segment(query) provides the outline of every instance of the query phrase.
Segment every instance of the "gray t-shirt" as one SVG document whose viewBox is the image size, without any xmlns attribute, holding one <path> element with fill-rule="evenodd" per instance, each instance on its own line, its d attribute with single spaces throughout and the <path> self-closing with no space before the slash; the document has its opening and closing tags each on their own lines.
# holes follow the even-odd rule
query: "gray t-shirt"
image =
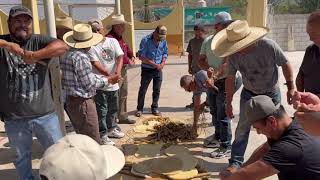
<svg viewBox="0 0 320 180">
<path fill-rule="evenodd" d="M 198 71 L 198 72 L 194 74 L 195 81 L 196 83 L 197 89 L 194 93 L 194 96 L 200 95 L 204 92 L 207 92 L 206 82 L 208 78 L 207 73 L 206 71 L 202 70 Z"/>
<path fill-rule="evenodd" d="M 229 75 L 235 75 L 237 70 L 241 73 L 243 80 L 244 88 L 257 94 L 262 94 L 273 91 L 278 85 L 278 76 L 279 78 L 278 70 L 278 66 L 285 65 L 288 61 L 283 52 L 277 43 L 270 39 L 266 38 L 262 38 L 261 40 L 257 41 L 256 46 L 250 53 L 244 55 L 236 54 L 230 56 L 229 61 Z"/>
<path fill-rule="evenodd" d="M 1 99 L 0 108 L 0 113 L 9 119 L 13 118 L 17 119 L 22 118 L 34 118 L 42 116 L 55 111 L 51 90 L 51 89 L 48 65 L 32 64 L 26 64 L 21 57 L 9 52 L 3 48 L 0 48 L 0 101 Z M 19 45 L 24 49 L 32 51 L 36 51 L 45 47 L 54 39 L 48 36 L 38 35 L 33 34 L 27 41 Z M 0 38 L 10 42 L 12 41 L 9 35 L 2 35 Z M 49 58 L 48 60 L 44 60 L 49 64 Z"/>
<path fill-rule="evenodd" d="M 191 66 L 193 73 L 199 72 L 200 68 L 198 65 L 198 60 L 200 53 L 201 47 L 204 40 L 204 38 L 196 39 L 198 38 L 194 38 L 190 40 L 187 48 L 187 52 L 192 55 L 192 62 Z"/>
<path fill-rule="evenodd" d="M 306 92 L 310 92 L 316 94 L 320 94 L 320 48 L 314 44 L 307 48 L 302 64 L 299 70 L 299 71 L 303 73 L 304 79 L 304 89 Z"/>
</svg>

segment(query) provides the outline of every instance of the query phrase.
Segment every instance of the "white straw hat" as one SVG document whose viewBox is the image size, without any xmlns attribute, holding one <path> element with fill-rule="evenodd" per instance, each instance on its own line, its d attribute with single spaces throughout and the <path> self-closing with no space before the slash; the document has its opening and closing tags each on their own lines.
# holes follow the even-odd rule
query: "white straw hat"
<svg viewBox="0 0 320 180">
<path fill-rule="evenodd" d="M 265 27 L 249 27 L 247 21 L 245 21 L 237 20 L 229 25 L 227 28 L 221 31 L 215 35 L 212 41 L 211 48 L 217 56 L 222 57 L 230 56 L 231 55 L 242 50 L 251 45 L 263 37 L 268 33 L 269 29 Z"/>
<path fill-rule="evenodd" d="M 112 25 L 122 24 L 126 24 L 131 25 L 132 23 L 125 20 L 124 15 L 122 14 L 115 14 L 117 15 L 113 15 L 111 18 L 111 23 L 107 25 L 107 29 L 111 29 Z"/>
<path fill-rule="evenodd" d="M 102 180 L 107 179 L 114 175 L 122 169 L 125 163 L 125 159 L 124 154 L 120 150 L 113 146 L 107 145 L 100 146 L 96 141 L 85 135 L 75 134 L 66 136 L 50 147 L 45 152 L 41 163 L 39 172 L 40 176 L 44 176 L 50 180 Z"/>
<path fill-rule="evenodd" d="M 103 38 L 103 36 L 102 35 L 97 33 L 93 33 L 90 25 L 88 24 L 78 24 L 74 26 L 73 31 L 70 31 L 66 33 L 63 37 L 64 42 L 70 46 L 78 49 L 88 48 L 97 44 L 101 42 Z"/>
<path fill-rule="evenodd" d="M 63 17 L 57 17 L 56 20 L 56 27 L 60 27 L 65 28 L 72 30 L 73 28 L 73 21 L 71 17 L 65 16 Z"/>
</svg>

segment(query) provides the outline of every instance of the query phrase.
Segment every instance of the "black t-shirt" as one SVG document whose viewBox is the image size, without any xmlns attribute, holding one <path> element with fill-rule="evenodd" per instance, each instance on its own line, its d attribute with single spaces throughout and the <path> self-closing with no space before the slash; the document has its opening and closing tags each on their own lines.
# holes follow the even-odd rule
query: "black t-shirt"
<svg viewBox="0 0 320 180">
<path fill-rule="evenodd" d="M 276 169 L 281 173 L 278 174 L 279 180 L 320 180 L 320 138 L 311 136 L 304 131 L 301 126 L 297 121 L 293 120 L 293 121 L 288 128 L 284 133 L 280 139 L 276 141 L 268 141 L 272 149 L 263 157 L 263 160 L 272 165 Z"/>
<path fill-rule="evenodd" d="M 48 65 L 34 64 L 26 64 L 21 57 L 9 52 L 3 48 L 0 48 L 0 113 L 6 118 L 33 118 L 42 116 L 52 112 L 54 112 L 54 105 L 52 97 L 49 74 Z M 32 51 L 37 51 L 47 46 L 50 42 L 54 40 L 53 38 L 47 36 L 37 35 L 32 35 L 30 38 L 19 45 L 24 49 Z M 0 38 L 9 42 L 12 42 L 10 35 L 1 35 Z M 48 60 L 43 60 L 49 64 Z"/>
<path fill-rule="evenodd" d="M 306 50 L 304 58 L 299 71 L 301 71 L 303 73 L 304 77 L 304 87 L 306 92 L 310 92 L 316 94 L 320 94 L 320 48 L 314 44 L 312 45 L 310 45 Z"/>
</svg>

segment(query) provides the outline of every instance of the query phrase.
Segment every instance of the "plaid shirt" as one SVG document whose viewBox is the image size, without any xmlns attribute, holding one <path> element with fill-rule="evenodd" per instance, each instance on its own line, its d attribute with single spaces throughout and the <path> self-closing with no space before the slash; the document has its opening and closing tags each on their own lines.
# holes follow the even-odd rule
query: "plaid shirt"
<svg viewBox="0 0 320 180">
<path fill-rule="evenodd" d="M 96 89 L 103 88 L 107 83 L 107 79 L 93 73 L 92 71 L 92 67 L 89 56 L 84 52 L 80 50 L 75 49 L 71 49 L 65 56 L 66 57 L 62 58 L 60 63 L 62 71 L 62 84 L 63 88 L 66 92 L 66 96 L 74 96 L 78 97 L 89 98 L 93 97 L 96 93 Z"/>
</svg>

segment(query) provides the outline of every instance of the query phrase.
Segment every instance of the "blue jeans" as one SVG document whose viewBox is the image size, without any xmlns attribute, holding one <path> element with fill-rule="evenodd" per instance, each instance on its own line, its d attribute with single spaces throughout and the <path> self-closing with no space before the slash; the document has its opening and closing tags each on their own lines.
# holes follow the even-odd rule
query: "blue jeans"
<svg viewBox="0 0 320 180">
<path fill-rule="evenodd" d="M 261 94 L 256 94 L 244 88 L 243 89 L 241 93 L 240 106 L 240 115 L 238 124 L 236 129 L 235 136 L 235 140 L 233 141 L 232 148 L 231 157 L 229 160 L 229 165 L 231 165 L 236 167 L 240 167 L 243 163 L 244 159 L 244 154 L 246 150 L 247 145 L 250 132 L 251 125 L 247 119 L 245 113 L 245 103 L 253 97 L 259 95 L 263 95 Z M 272 99 L 275 104 L 279 104 L 281 101 L 281 95 L 279 87 L 277 87 L 271 92 L 263 94 L 268 96 Z"/>
<path fill-rule="evenodd" d="M 225 79 L 221 79 L 223 80 L 218 80 L 215 84 L 219 90 L 218 94 L 217 94 L 211 89 L 209 89 L 207 95 L 209 102 L 210 112 L 212 116 L 212 123 L 215 127 L 215 139 L 221 141 L 221 146 L 227 149 L 231 149 L 232 132 L 231 127 L 231 119 L 229 119 L 226 115 L 226 110 L 225 106 L 226 104 L 225 83 Z M 235 91 L 237 91 L 240 87 L 242 83 L 242 81 L 241 77 L 237 77 L 235 80 Z"/>
<path fill-rule="evenodd" d="M 138 96 L 138 101 L 137 110 L 139 111 L 143 111 L 144 105 L 145 95 L 147 91 L 149 85 L 151 81 L 152 79 L 153 81 L 153 85 L 152 102 L 151 109 L 152 111 L 156 111 L 158 108 L 158 104 L 160 93 L 161 86 L 162 82 L 162 71 L 158 71 L 157 69 L 151 69 L 142 67 L 141 72 L 141 79 L 139 91 Z"/>
<path fill-rule="evenodd" d="M 105 91 L 97 90 L 97 92 L 95 96 L 95 99 L 98 117 L 99 123 L 99 129 L 100 135 L 101 137 L 107 134 L 108 130 L 111 130 L 117 127 L 117 125 L 116 121 L 118 110 L 118 100 L 119 102 L 118 90 L 114 91 Z"/>
<path fill-rule="evenodd" d="M 30 119 L 5 119 L 5 128 L 9 141 L 10 146 L 16 153 L 16 158 L 14 164 L 17 170 L 19 176 L 21 180 L 32 180 L 35 178 L 32 174 L 32 168 L 31 155 L 33 139 L 33 132 L 37 138 L 44 149 L 45 150 L 50 146 L 58 141 L 62 136 L 62 134 L 58 118 L 56 112 L 36 118 Z"/>
</svg>

